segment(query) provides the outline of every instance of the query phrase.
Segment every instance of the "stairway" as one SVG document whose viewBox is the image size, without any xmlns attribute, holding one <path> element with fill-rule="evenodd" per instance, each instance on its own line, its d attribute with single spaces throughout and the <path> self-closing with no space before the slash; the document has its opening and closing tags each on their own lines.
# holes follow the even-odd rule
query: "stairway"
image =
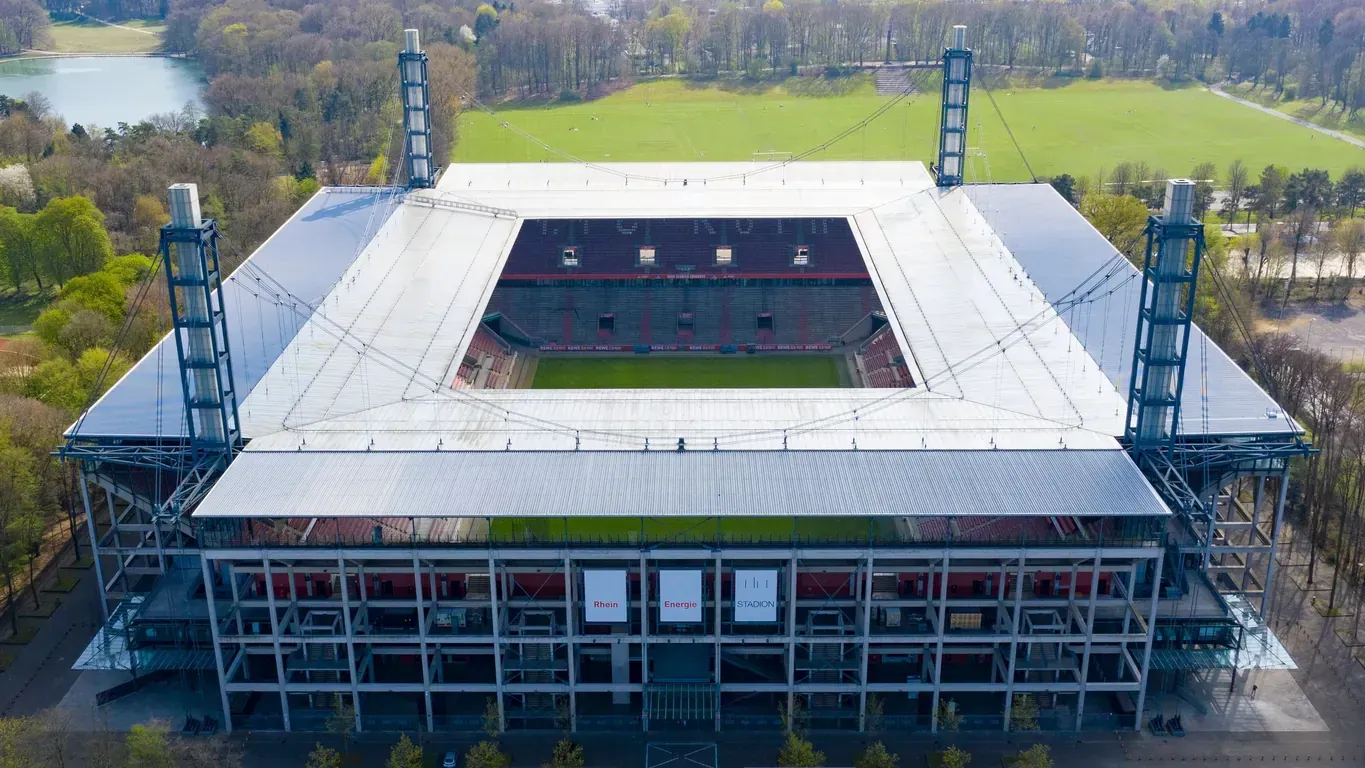
<svg viewBox="0 0 1365 768">
<path fill-rule="evenodd" d="M 521 644 L 522 659 L 527 668 L 523 671 L 523 679 L 525 683 L 554 683 L 554 674 L 549 668 L 553 660 L 553 649 L 549 644 L 539 643 Z M 526 693 L 524 700 L 526 710 L 533 712 L 548 712 L 554 709 L 554 694 L 544 693 Z"/>
<path fill-rule="evenodd" d="M 813 683 L 841 683 L 841 673 L 837 666 L 842 658 L 842 645 L 830 644 L 812 644 L 811 651 L 812 669 L 808 680 Z M 840 701 L 837 693 L 813 693 L 810 698 L 811 711 L 838 709 Z M 820 669 L 824 665 L 832 668 Z"/>
<path fill-rule="evenodd" d="M 879 67 L 875 76 L 876 95 L 891 96 L 898 95 L 912 87 L 910 79 L 910 69 L 897 67 Z"/>
<path fill-rule="evenodd" d="M 336 644 L 322 644 L 312 643 L 307 645 L 307 657 L 309 661 L 321 661 L 334 662 L 339 658 Z M 311 695 L 313 710 L 333 710 L 337 708 L 339 701 L 336 693 L 315 693 Z M 308 681 L 312 683 L 339 683 L 341 679 L 339 670 L 310 670 L 307 675 Z"/>
</svg>

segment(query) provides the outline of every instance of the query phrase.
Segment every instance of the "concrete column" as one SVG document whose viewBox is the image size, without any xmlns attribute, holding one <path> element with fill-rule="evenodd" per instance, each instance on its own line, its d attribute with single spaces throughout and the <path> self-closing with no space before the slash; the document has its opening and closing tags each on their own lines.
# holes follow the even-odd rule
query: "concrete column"
<svg viewBox="0 0 1365 768">
<path fill-rule="evenodd" d="M 90 501 L 87 481 L 83 470 L 79 470 L 78 483 L 85 512 L 93 562 L 100 593 L 100 606 L 102 611 L 103 621 L 107 623 L 110 617 L 107 594 L 98 542 L 98 537 L 93 510 Z"/>
<path fill-rule="evenodd" d="M 1276 563 L 1277 552 L 1288 486 L 1288 469 L 1280 476 L 1279 485 L 1279 492 L 1274 513 L 1271 543 L 1266 572 L 1264 593 L 1261 603 L 1261 618 L 1268 620 L 1271 614 L 1270 610 L 1273 605 L 1272 580 Z"/>
<path fill-rule="evenodd" d="M 241 600 L 238 583 L 236 576 L 235 565 L 231 562 L 227 562 L 228 574 L 228 579 L 230 584 L 233 609 L 236 627 L 236 631 L 239 636 L 244 633 L 244 627 L 240 604 Z"/>
<path fill-rule="evenodd" d="M 640 576 L 640 619 L 642 700 L 642 728 L 647 733 L 649 729 L 649 715 L 646 689 L 650 681 L 648 662 L 648 628 L 649 576 L 648 563 L 643 552 L 639 559 Z"/>
<path fill-rule="evenodd" d="M 946 602 L 948 591 L 948 579 L 950 564 L 950 551 L 946 547 L 943 551 L 942 566 L 942 576 L 939 591 L 937 614 L 936 650 L 934 664 L 934 683 L 931 714 L 931 732 L 938 733 L 938 712 L 941 696 L 941 675 L 944 644 L 944 636 L 946 632 Z M 926 590 L 926 594 L 932 590 L 933 582 L 933 573 L 931 569 Z"/>
<path fill-rule="evenodd" d="M 787 707 L 788 717 L 787 728 L 788 732 L 792 731 L 795 700 L 795 676 L 794 672 L 796 641 L 797 558 L 793 556 L 788 562 L 789 574 L 788 572 L 787 609 L 786 613 L 787 619 Z"/>
<path fill-rule="evenodd" d="M 566 656 L 568 661 L 569 705 L 570 733 L 577 732 L 576 697 L 576 647 L 577 643 L 576 634 L 575 586 L 571 559 L 567 554 L 564 559 L 564 571 L 566 602 L 566 618 L 567 640 Z"/>
<path fill-rule="evenodd" d="M 1013 613 L 1010 645 L 1005 684 L 1005 702 L 1003 712 L 1003 723 L 1002 730 L 1009 733 L 1011 716 L 1014 681 L 1022 606 L 1022 588 L 1025 572 L 1025 556 L 1021 551 L 1017 567 L 1013 606 Z"/>
<path fill-rule="evenodd" d="M 493 642 L 496 688 L 496 699 L 499 721 L 499 730 L 503 731 L 506 727 L 506 719 L 504 705 L 504 678 L 502 660 L 501 623 L 498 594 L 499 590 L 499 580 L 495 560 L 491 555 L 488 559 L 491 614 L 491 625 L 493 636 Z"/>
<path fill-rule="evenodd" d="M 206 594 L 206 602 L 211 631 L 211 640 L 213 648 L 217 675 L 220 688 L 221 705 L 223 709 L 223 717 L 222 721 L 225 732 L 230 733 L 232 729 L 230 701 L 226 689 L 226 679 L 224 663 L 218 629 L 218 620 L 213 589 L 212 572 L 207 558 L 201 554 L 201 569 L 203 576 Z"/>
<path fill-rule="evenodd" d="M 1146 622 L 1147 635 L 1144 647 L 1139 684 L 1139 692 L 1136 708 L 1134 731 L 1140 732 L 1142 728 L 1142 722 L 1145 703 L 1146 687 L 1148 680 L 1150 658 L 1158 609 L 1159 588 L 1164 561 L 1164 557 L 1158 555 L 1155 559 L 1154 574 L 1154 586 L 1150 600 L 1150 605 Z"/>
<path fill-rule="evenodd" d="M 277 675 L 284 730 L 287 732 L 291 731 L 290 712 L 286 689 L 286 676 L 283 662 L 280 638 L 280 631 L 270 558 L 267 554 L 262 560 L 263 571 L 265 578 L 273 646 Z"/>
<path fill-rule="evenodd" d="M 714 555 L 713 591 L 714 649 L 714 670 L 713 681 L 717 695 L 715 714 L 715 731 L 719 732 L 721 728 L 721 707 L 719 693 L 722 671 L 722 646 L 721 642 L 722 632 L 722 574 L 723 570 L 721 555 L 717 551 Z"/>
<path fill-rule="evenodd" d="M 337 561 L 343 611 L 343 623 L 346 640 L 346 647 L 352 699 L 355 722 L 355 729 L 358 733 L 363 731 L 361 713 L 361 705 L 358 696 L 358 678 L 355 654 L 355 636 L 352 623 L 348 583 L 346 577 L 345 559 L 339 556 Z"/>
<path fill-rule="evenodd" d="M 1250 530 L 1248 536 L 1248 546 L 1258 546 L 1257 542 L 1261 533 L 1259 525 L 1265 482 L 1265 476 L 1261 475 L 1256 477 L 1256 483 L 1253 493 Z M 1252 553 L 1248 552 L 1245 556 L 1245 567 L 1241 583 L 1241 589 L 1245 594 L 1252 578 Z M 1269 588 L 1268 583 L 1263 585 L 1263 594 L 1261 600 L 1262 607 Z"/>
<path fill-rule="evenodd" d="M 872 608 L 872 585 L 874 557 L 870 553 L 867 557 L 861 620 L 862 635 L 859 684 L 859 732 L 865 732 L 867 727 L 866 721 L 868 661 L 870 630 L 870 619 Z"/>
<path fill-rule="evenodd" d="M 434 724 L 432 708 L 430 666 L 431 662 L 427 640 L 423 577 L 420 560 L 414 551 L 412 559 L 413 571 L 415 586 L 415 601 L 421 658 L 424 702 L 426 715 L 425 719 L 428 732 L 434 731 Z"/>
<path fill-rule="evenodd" d="M 1081 731 L 1088 686 L 1088 674 L 1090 665 L 1097 599 L 1097 589 L 1102 557 L 1098 548 L 1093 561 L 1091 572 L 1089 595 L 1087 606 L 1085 630 L 1086 636 L 1081 667 L 1075 730 Z M 1072 592 L 1074 598 L 1075 584 L 1075 571 L 1073 567 Z"/>
</svg>

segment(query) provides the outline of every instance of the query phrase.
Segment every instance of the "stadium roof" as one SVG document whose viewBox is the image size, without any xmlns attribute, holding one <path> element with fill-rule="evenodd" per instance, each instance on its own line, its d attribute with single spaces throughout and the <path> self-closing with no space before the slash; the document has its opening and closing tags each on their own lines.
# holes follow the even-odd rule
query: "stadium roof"
<svg viewBox="0 0 1365 768">
<path fill-rule="evenodd" d="M 402 197 L 378 190 L 325 190 L 293 217 L 227 281 L 227 306 L 246 448 L 195 512 L 200 515 L 246 516 L 287 505 L 291 515 L 537 514 L 528 499 L 569 494 L 609 509 L 601 475 L 628 479 L 631 514 L 703 514 L 709 487 L 730 514 L 836 514 L 859 508 L 858 493 L 875 495 L 888 514 L 1031 514 L 1029 496 L 1045 497 L 1053 514 L 1148 514 L 1166 511 L 1120 446 L 1138 272 L 1045 184 L 938 189 L 920 163 L 823 162 L 768 166 L 745 164 L 473 164 L 452 166 L 437 187 Z M 576 390 L 462 390 L 450 386 L 524 219 L 680 217 L 848 217 L 893 332 L 921 375 L 914 389 Z M 184 432 L 175 360 L 164 342 L 95 405 L 79 428 L 81 437 L 172 437 Z M 1293 424 L 1265 416 L 1274 404 L 1215 346 L 1197 342 L 1199 375 L 1186 388 L 1185 428 L 1208 421 L 1210 434 L 1275 433 Z M 506 483 L 464 511 L 453 479 L 516 476 L 532 487 L 508 496 Z M 857 477 L 867 481 L 863 491 L 847 491 Z"/>
<path fill-rule="evenodd" d="M 292 293 L 304 299 L 289 309 L 281 308 L 273 298 L 262 297 L 252 273 L 241 269 L 224 281 L 224 297 L 229 319 L 228 335 L 234 363 L 234 376 L 239 392 L 250 392 L 292 339 L 317 302 L 327 295 L 345 268 L 354 260 L 400 202 L 391 190 L 372 188 L 328 188 L 315 195 L 250 256 L 247 263 L 261 266 L 290 287 Z M 86 413 L 67 433 L 84 439 L 177 437 L 185 434 L 183 400 L 173 341 L 168 335 Z M 224 263 L 236 263 L 230 245 L 219 249 Z"/>
<path fill-rule="evenodd" d="M 785 516 L 1016 516 L 1167 515 L 1167 508 L 1122 451 L 701 451 L 475 452 L 407 453 L 243 452 L 197 510 L 195 516 L 243 516 L 277 508 L 297 517 L 546 517 Z M 1056 478 L 1085 478 L 1085 482 L 1059 483 Z"/>
<path fill-rule="evenodd" d="M 1054 305 L 1076 283 L 1103 266 L 1107 241 L 1080 214 L 1048 185 L 985 185 L 964 187 L 967 194 L 1034 283 Z M 1182 398 L 1181 434 L 1218 436 L 1287 434 L 1302 430 L 1227 354 L 1196 327 L 1189 344 L 1189 358 Z M 1136 312 L 1140 298 L 1136 281 L 1131 281 L 1109 301 L 1095 305 L 1082 322 L 1071 321 L 1071 328 L 1108 377 L 1126 394 L 1131 369 Z M 1122 265 L 1126 275 L 1138 273 L 1126 260 Z"/>
</svg>

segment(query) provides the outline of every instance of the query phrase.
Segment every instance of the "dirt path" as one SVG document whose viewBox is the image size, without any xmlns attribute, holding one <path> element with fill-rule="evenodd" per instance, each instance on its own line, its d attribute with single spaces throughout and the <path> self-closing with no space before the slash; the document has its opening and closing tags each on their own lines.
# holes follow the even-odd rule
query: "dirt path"
<svg viewBox="0 0 1365 768">
<path fill-rule="evenodd" d="M 1221 84 L 1209 85 L 1209 90 L 1215 94 L 1278 118 L 1289 121 L 1323 134 L 1346 142 L 1360 148 L 1365 149 L 1365 141 L 1336 130 L 1329 129 L 1242 98 L 1224 91 Z"/>
</svg>

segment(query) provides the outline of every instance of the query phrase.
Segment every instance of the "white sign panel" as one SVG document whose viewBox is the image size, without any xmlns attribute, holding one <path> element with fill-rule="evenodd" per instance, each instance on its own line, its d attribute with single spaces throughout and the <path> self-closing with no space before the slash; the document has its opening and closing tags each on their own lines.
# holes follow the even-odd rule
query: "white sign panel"
<svg viewBox="0 0 1365 768">
<path fill-rule="evenodd" d="M 698 623 L 702 621 L 701 597 L 702 593 L 702 574 L 700 570 L 663 569 L 659 571 L 659 621 L 666 623 Z"/>
<path fill-rule="evenodd" d="M 585 621 L 589 623 L 627 623 L 628 617 L 627 580 L 625 570 L 583 570 L 584 591 Z"/>
<path fill-rule="evenodd" d="M 734 573 L 735 599 L 734 622 L 752 622 L 773 623 L 777 621 L 777 584 L 778 572 L 774 569 L 736 569 Z"/>
</svg>

